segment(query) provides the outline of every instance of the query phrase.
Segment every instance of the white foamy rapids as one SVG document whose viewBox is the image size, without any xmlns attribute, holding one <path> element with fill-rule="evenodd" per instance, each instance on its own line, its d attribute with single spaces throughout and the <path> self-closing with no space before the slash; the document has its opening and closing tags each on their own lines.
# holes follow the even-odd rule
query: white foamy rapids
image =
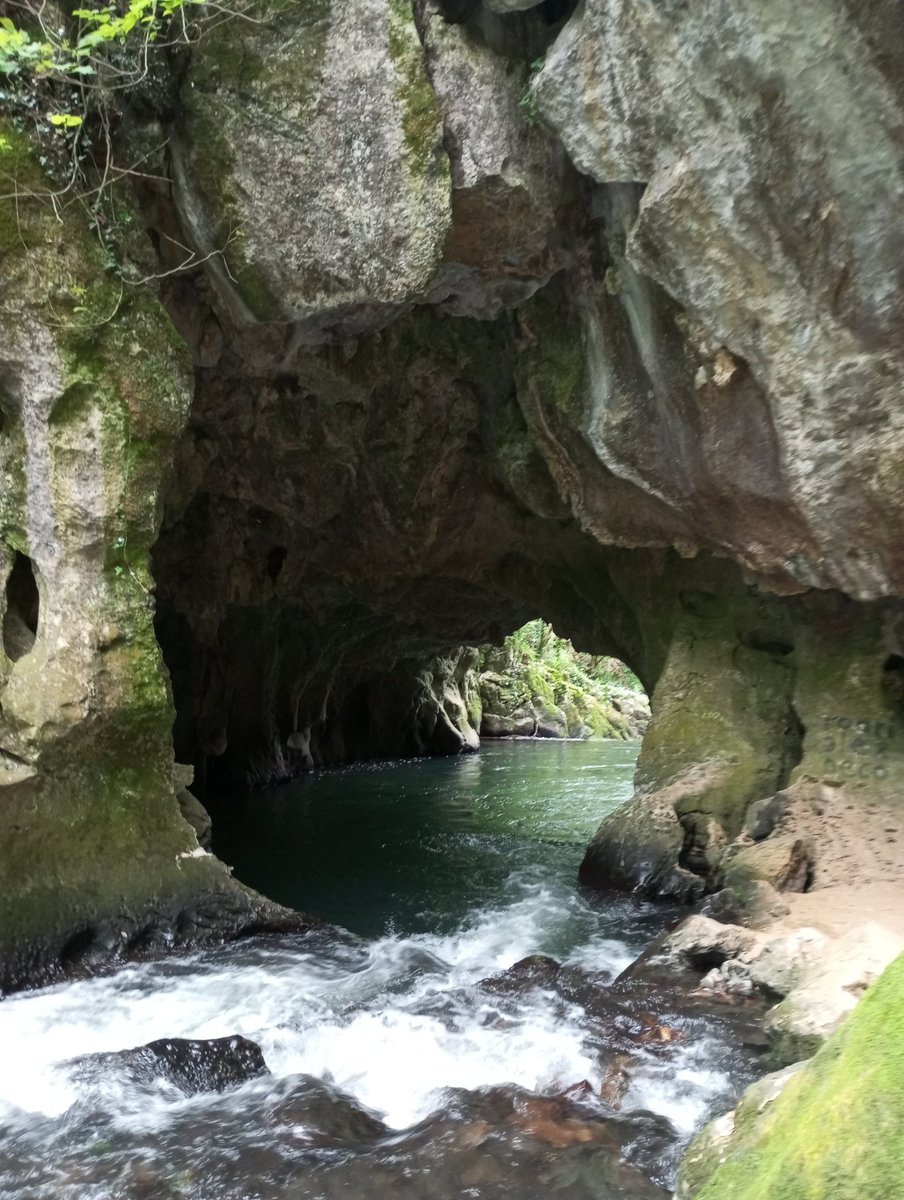
<svg viewBox="0 0 904 1200">
<path fill-rule="evenodd" d="M 682 1135 L 691 1135 L 706 1120 L 714 1101 L 728 1093 L 729 1079 L 726 1073 L 712 1066 L 716 1048 L 711 1038 L 703 1037 L 677 1048 L 668 1061 L 656 1060 L 650 1057 L 646 1066 L 635 1073 L 622 1103 L 624 1110 L 645 1109 L 666 1117 Z"/>
<path fill-rule="evenodd" d="M 0 1118 L 15 1121 L 30 1113 L 59 1116 L 80 1097 L 64 1062 L 85 1054 L 120 1050 L 163 1037 L 211 1038 L 240 1033 L 258 1042 L 275 1077 L 303 1073 L 330 1080 L 398 1128 L 408 1127 L 440 1106 L 442 1089 L 515 1084 L 536 1091 L 559 1090 L 586 1078 L 596 1089 L 601 1083 L 598 1054 L 589 1043 L 582 1010 L 536 989 L 505 1008 L 504 1017 L 478 997 L 462 1000 L 462 989 L 532 953 L 554 953 L 576 921 L 574 903 L 532 884 L 508 907 L 476 914 L 464 927 L 447 936 L 392 937 L 335 955 L 278 942 L 231 948 L 206 956 L 128 968 L 112 976 L 11 997 L 0 1005 L 0 1043 L 4 1048 L 4 1069 L 0 1077 Z M 666 1115 L 681 1129 L 693 1127 L 714 1093 L 724 1087 L 724 1077 L 689 1058 L 679 1070 L 651 1071 L 638 1083 L 632 1103 Z M 131 1095 L 125 1081 L 100 1098 L 114 1123 L 159 1125 L 175 1098 L 164 1091 L 153 1099 Z M 622 944 L 585 931 L 585 939 L 568 960 L 613 975 L 632 957 Z"/>
<path fill-rule="evenodd" d="M 280 1073 L 303 1072 L 328 1079 L 375 1111 L 393 1128 L 404 1129 L 435 1111 L 442 1103 L 441 1091 L 447 1088 L 473 1089 L 507 1083 L 538 1091 L 557 1090 L 585 1078 L 599 1084 L 599 1069 L 592 1055 L 586 1051 L 580 1027 L 560 1022 L 552 1010 L 539 1003 L 529 1007 L 517 1023 L 501 1029 L 480 1024 L 480 1016 L 457 1022 L 452 1030 L 440 1019 L 396 1009 L 362 1013 L 347 1023 L 324 1024 L 306 1032 L 293 1044 L 284 1044 L 282 1054 L 270 1047 Z"/>
</svg>

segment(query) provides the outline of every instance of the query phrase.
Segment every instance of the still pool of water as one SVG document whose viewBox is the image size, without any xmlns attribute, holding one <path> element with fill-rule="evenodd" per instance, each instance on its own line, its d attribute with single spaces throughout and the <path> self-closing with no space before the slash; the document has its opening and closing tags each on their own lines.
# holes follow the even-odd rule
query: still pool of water
<svg viewBox="0 0 904 1200">
<path fill-rule="evenodd" d="M 455 1197 L 584 1200 L 667 1196 L 680 1147 L 713 1109 L 725 1109 L 756 1068 L 738 1045 L 735 1014 L 704 1011 L 657 985 L 607 985 L 674 914 L 581 891 L 574 882 L 583 847 L 602 815 L 629 796 L 636 746 L 617 743 L 510 743 L 487 745 L 479 757 L 360 767 L 324 773 L 272 792 L 223 799 L 215 808 L 215 846 L 240 878 L 281 900 L 346 926 L 349 932 L 258 938 L 192 956 L 130 966 L 111 975 L 13 996 L 0 1005 L 0 1197 L 27 1200 L 385 1200 Z M 188 1095 L 172 1082 L 139 1080 L 114 1067 L 86 1072 L 70 1060 L 167 1037 L 211 1038 L 242 1033 L 260 1044 L 270 1073 L 222 1094 Z M 557 959 L 515 971 L 512 964 L 537 953 Z"/>
<path fill-rule="evenodd" d="M 286 787 L 229 797 L 214 807 L 216 853 L 234 868 L 237 876 L 281 903 L 322 917 L 363 936 L 451 932 L 475 909 L 493 908 L 515 897 L 530 879 L 572 894 L 583 850 L 602 818 L 630 796 L 639 742 L 560 742 L 526 740 L 484 743 L 479 755 L 358 766 L 310 775 Z"/>
</svg>

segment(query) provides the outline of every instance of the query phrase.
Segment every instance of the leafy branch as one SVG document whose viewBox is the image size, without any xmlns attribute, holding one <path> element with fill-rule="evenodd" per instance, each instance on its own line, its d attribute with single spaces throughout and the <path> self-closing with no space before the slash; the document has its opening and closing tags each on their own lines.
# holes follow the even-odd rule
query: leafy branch
<svg viewBox="0 0 904 1200">
<path fill-rule="evenodd" d="M 225 250 L 242 232 L 231 230 L 223 246 L 202 256 L 186 246 L 184 260 L 162 274 L 132 271 L 124 265 L 123 247 L 129 240 L 130 212 L 118 200 L 116 183 L 126 179 L 159 180 L 164 177 L 146 172 L 145 161 L 163 151 L 165 140 L 127 165 L 116 162 L 119 122 L 133 93 L 149 78 L 155 90 L 170 77 L 166 50 L 193 44 L 202 34 L 235 17 L 258 25 L 248 0 L 232 0 L 232 7 L 215 0 L 83 0 L 64 20 L 54 0 L 0 0 L 0 15 L 0 105 L 6 117 L 6 129 L 0 128 L 0 201 L 13 201 L 18 224 L 20 204 L 32 200 L 50 203 L 58 220 L 71 204 L 83 209 L 88 227 L 101 244 L 107 270 L 120 279 L 120 295 L 111 312 L 90 315 L 85 304 L 76 309 L 88 317 L 77 324 L 82 329 L 109 322 L 119 309 L 123 286 L 134 287 L 194 267 Z M 36 161 L 48 179 L 48 187 L 35 186 L 33 174 L 19 179 L 12 135 L 28 135 Z M 7 171 L 3 171 L 5 152 L 10 152 Z M 55 313 L 57 323 L 67 324 Z"/>
<path fill-rule="evenodd" d="M 61 83 L 80 84 L 80 95 L 90 104 L 90 93 L 130 86 L 147 72 L 147 49 L 157 41 L 177 15 L 183 19 L 176 40 L 188 40 L 185 9 L 203 6 L 208 0 L 130 0 L 126 5 L 109 4 L 72 10 L 70 25 L 54 25 L 47 21 L 45 7 L 22 6 L 33 30 L 19 26 L 8 16 L 0 18 L 0 75 L 9 79 L 24 78 L 36 81 L 46 78 Z M 66 129 L 78 128 L 85 119 L 85 112 L 55 112 L 47 115 L 51 124 Z M 123 63 L 110 50 L 131 44 L 134 53 L 132 61 Z"/>
</svg>

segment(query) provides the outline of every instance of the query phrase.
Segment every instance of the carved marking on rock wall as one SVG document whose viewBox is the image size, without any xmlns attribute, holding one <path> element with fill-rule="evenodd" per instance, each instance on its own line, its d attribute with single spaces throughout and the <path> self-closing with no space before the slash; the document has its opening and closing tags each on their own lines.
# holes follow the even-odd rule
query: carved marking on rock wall
<svg viewBox="0 0 904 1200">
<path fill-rule="evenodd" d="M 890 768 L 890 758 L 894 752 L 893 740 L 897 731 L 893 720 L 882 718 L 863 718 L 843 716 L 823 716 L 814 731 L 813 751 L 823 773 L 840 779 L 856 782 L 887 779 Z"/>
</svg>

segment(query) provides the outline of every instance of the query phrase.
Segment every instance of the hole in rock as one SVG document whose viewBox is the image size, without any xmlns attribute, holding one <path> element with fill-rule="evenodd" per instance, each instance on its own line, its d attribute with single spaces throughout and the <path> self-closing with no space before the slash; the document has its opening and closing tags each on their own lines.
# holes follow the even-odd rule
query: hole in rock
<svg viewBox="0 0 904 1200">
<path fill-rule="evenodd" d="M 577 0 L 543 0 L 540 9 L 542 15 L 548 25 L 555 25 L 568 19 L 577 8 Z"/>
<path fill-rule="evenodd" d="M 285 546 L 275 546 L 270 549 L 267 558 L 267 573 L 270 579 L 275 583 L 281 573 L 286 557 L 287 551 Z"/>
<path fill-rule="evenodd" d="M 440 10 L 445 21 L 449 24 L 460 24 L 468 20 L 479 8 L 479 0 L 440 0 Z"/>
<path fill-rule="evenodd" d="M 577 8 L 577 0 L 540 0 L 531 6 L 498 12 L 492 11 L 477 0 L 440 0 L 440 10 L 446 23 L 467 26 L 468 34 L 499 56 L 510 59 L 519 59 L 532 64 L 543 57 L 562 26 Z"/>
<path fill-rule="evenodd" d="M 750 648 L 780 658 L 785 657 L 793 652 L 794 648 L 793 644 L 773 634 L 767 630 L 755 629 L 741 635 L 741 641 Z"/>
<path fill-rule="evenodd" d="M 28 556 L 16 552 L 13 566 L 6 583 L 6 609 L 3 621 L 3 645 L 6 656 L 13 661 L 19 660 L 33 648 L 37 633 L 39 613 L 39 594 L 32 563 Z"/>
<path fill-rule="evenodd" d="M 895 710 L 904 710 L 904 658 L 895 652 L 887 657 L 883 665 L 882 678 L 882 689 L 886 699 Z"/>
<path fill-rule="evenodd" d="M 15 413 L 16 409 L 11 400 L 1 386 L 0 389 L 0 434 L 3 433 L 11 422 L 11 414 Z"/>
<path fill-rule="evenodd" d="M 207 757 L 194 782 L 211 820 L 211 849 L 233 867 L 236 878 L 280 902 L 316 912 L 357 932 L 376 933 L 398 918 L 426 933 L 439 910 L 470 911 L 476 896 L 495 901 L 516 884 L 511 862 L 546 864 L 571 878 L 575 867 L 573 848 L 558 857 L 561 848 L 582 840 L 598 824 L 599 806 L 613 808 L 631 797 L 639 738 L 650 715 L 646 695 L 638 679 L 619 657 L 582 651 L 539 618 L 493 644 L 437 650 L 429 637 L 427 655 L 405 658 L 374 673 L 363 655 L 374 651 L 362 641 L 360 652 L 332 655 L 331 678 L 317 676 L 323 633 L 314 648 L 319 658 L 301 665 L 305 680 L 289 690 L 291 719 L 275 735 L 284 786 L 276 787 L 276 762 L 249 756 L 243 769 L 235 748 L 250 745 L 242 718 L 249 687 L 235 690 L 229 703 L 228 753 Z M 375 759 L 353 770 L 310 770 Z M 606 645 L 587 632 L 591 648 Z"/>
<path fill-rule="evenodd" d="M 802 761 L 806 728 L 793 705 L 790 710 L 784 732 L 784 740 L 780 774 L 776 786 L 777 790 L 781 791 L 789 785 L 792 772 Z"/>
<path fill-rule="evenodd" d="M 694 588 L 684 588 L 679 591 L 679 600 L 683 609 L 690 614 L 705 620 L 714 619 L 721 615 L 724 607 L 722 599 L 717 594 Z"/>
</svg>

